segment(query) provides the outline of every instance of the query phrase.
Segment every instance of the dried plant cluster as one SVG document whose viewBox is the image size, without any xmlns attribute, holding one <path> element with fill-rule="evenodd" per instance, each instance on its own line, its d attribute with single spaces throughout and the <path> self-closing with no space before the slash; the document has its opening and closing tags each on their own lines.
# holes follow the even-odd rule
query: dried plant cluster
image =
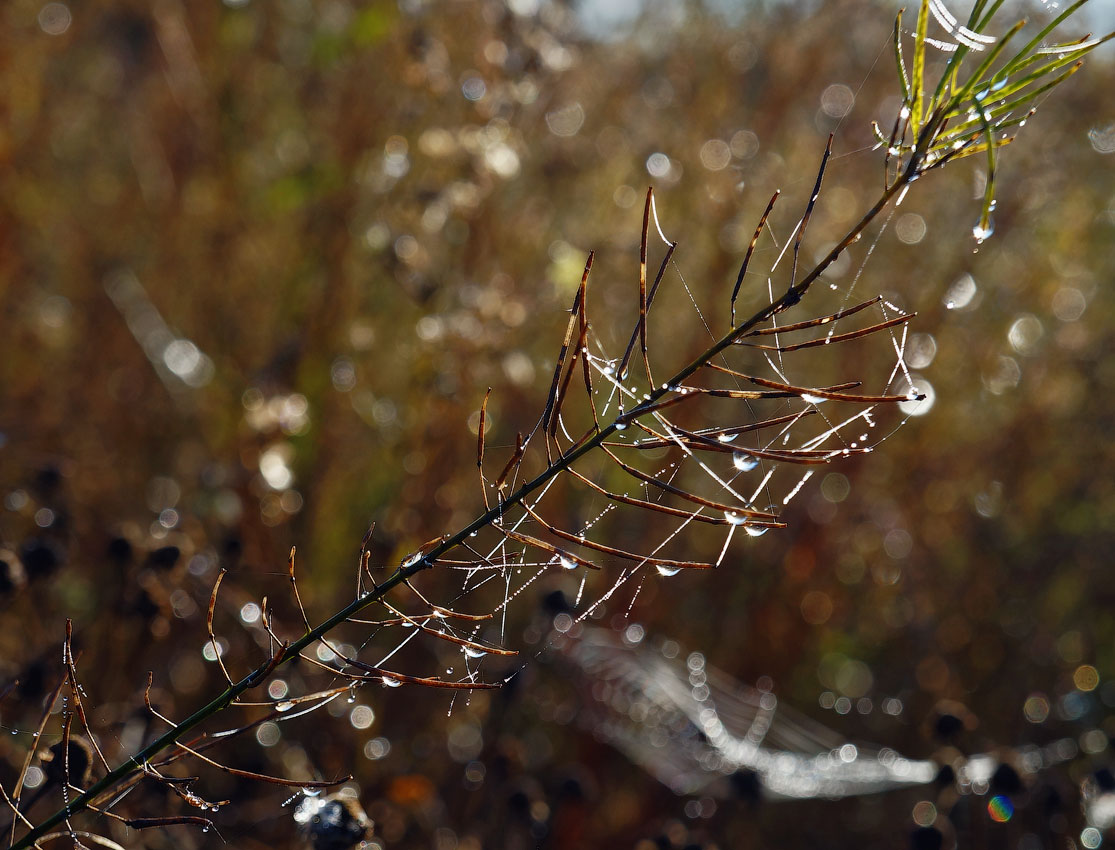
<svg viewBox="0 0 1115 850">
<path fill-rule="evenodd" d="M 557 351 L 542 413 L 508 452 L 488 447 L 488 396 L 479 411 L 475 459 L 483 508 L 473 522 L 425 544 L 391 570 L 373 562 L 368 535 L 360 546 L 352 602 L 320 621 L 302 603 L 293 549 L 287 570 L 295 620 L 276 614 L 265 598 L 249 635 L 258 657 L 225 657 L 223 570 L 213 586 L 207 612 L 208 648 L 228 687 L 187 718 L 167 717 L 159 710 L 160 675 L 150 677 L 144 700 L 150 732 L 137 752 L 117 752 L 91 721 L 87 692 L 69 633 L 63 644 L 64 673 L 46 700 L 20 774 L 10 788 L 0 788 L 11 819 L 8 844 L 17 850 L 60 840 L 119 848 L 115 824 L 134 830 L 183 824 L 209 830 L 223 801 L 205 800 L 185 771 L 205 768 L 318 793 L 347 780 L 270 776 L 226 764 L 210 752 L 233 736 L 308 714 L 368 686 L 415 685 L 464 691 L 499 688 L 515 666 L 488 675 L 488 659 L 516 656 L 502 623 L 521 592 L 545 574 L 568 574 L 573 607 L 565 632 L 627 587 L 693 570 L 729 567 L 732 542 L 786 526 L 779 514 L 818 469 L 854 455 L 870 454 L 924 398 L 905 364 L 907 330 L 913 316 L 882 296 L 857 293 L 870 249 L 850 285 L 829 287 L 826 272 L 857 241 L 876 241 L 916 180 L 944 165 L 973 154 L 987 157 L 986 197 L 975 233 L 978 242 L 991 235 L 998 152 L 1032 113 L 1036 100 L 1067 77 L 1103 38 L 1046 45 L 1047 36 L 1083 3 L 1075 3 L 1013 55 L 1009 47 L 1021 24 L 999 37 L 988 35 L 1001 2 L 979 1 L 963 26 L 926 0 L 911 34 L 895 23 L 895 51 L 903 102 L 889 133 L 875 128 L 884 154 L 884 187 L 877 200 L 814 265 L 801 252 L 834 148 L 830 137 L 809 196 L 782 239 L 777 192 L 759 218 L 736 279 L 712 308 L 697 305 L 674 258 L 677 244 L 664 234 L 651 190 L 645 200 L 637 275 L 629 287 L 633 328 L 619 335 L 616 316 L 598 317 L 591 308 L 597 284 L 590 253 Z M 314 846 L 345 846 L 364 838 L 367 818 L 336 801 L 297 810 Z M 262 695 L 278 670 L 294 662 L 317 671 L 321 688 L 301 694 Z M 131 813 L 132 792 L 142 784 L 163 787 L 189 814 Z M 694 356 L 673 350 L 671 327 L 695 321 L 708 330 L 708 346 Z M 419 640 L 441 645 L 440 659 L 455 659 L 445 674 L 407 667 Z M 828 353 L 841 346 L 862 346 L 863 374 L 833 374 Z M 929 80 L 927 55 L 935 48 L 947 51 L 941 76 Z M 38 761 L 49 781 L 31 795 L 23 780 Z M 28 813 L 49 790 L 59 808 L 47 817 Z M 232 709 L 242 718 L 223 731 L 203 730 Z M 944 40 L 928 35 L 931 16 L 947 31 Z M 36 743 L 58 734 L 61 742 L 46 749 Z M 323 818 L 337 820 L 339 833 L 322 828 Z"/>
</svg>

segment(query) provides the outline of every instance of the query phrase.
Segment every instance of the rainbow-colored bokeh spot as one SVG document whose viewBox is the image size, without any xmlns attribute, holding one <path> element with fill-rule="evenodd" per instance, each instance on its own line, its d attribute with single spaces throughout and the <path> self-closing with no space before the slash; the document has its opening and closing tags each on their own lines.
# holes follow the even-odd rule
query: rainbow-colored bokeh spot
<svg viewBox="0 0 1115 850">
<path fill-rule="evenodd" d="M 1010 820 L 1014 812 L 1014 806 L 1008 797 L 1004 795 L 997 795 L 992 797 L 988 804 L 988 812 L 992 820 L 998 823 L 1005 823 Z"/>
</svg>

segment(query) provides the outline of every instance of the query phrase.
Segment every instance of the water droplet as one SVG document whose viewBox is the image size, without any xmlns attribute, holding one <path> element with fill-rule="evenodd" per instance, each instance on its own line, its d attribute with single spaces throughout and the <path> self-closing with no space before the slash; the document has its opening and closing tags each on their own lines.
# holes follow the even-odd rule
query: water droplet
<svg viewBox="0 0 1115 850">
<path fill-rule="evenodd" d="M 733 511 L 725 511 L 724 514 L 726 520 L 732 525 L 737 526 L 744 525 L 746 521 L 746 517 Z"/>
<path fill-rule="evenodd" d="M 977 224 L 973 229 L 973 235 L 976 240 L 977 244 L 981 244 L 994 233 L 994 227 L 989 221 L 986 228 L 981 225 L 983 224 Z"/>
<path fill-rule="evenodd" d="M 738 434 L 730 433 L 722 433 L 717 436 L 717 439 L 719 442 L 726 443 L 734 441 L 738 436 Z"/>
<path fill-rule="evenodd" d="M 745 524 L 744 529 L 747 534 L 752 537 L 760 537 L 768 531 L 768 526 L 746 525 Z"/>
<path fill-rule="evenodd" d="M 626 422 L 622 421 L 617 421 L 615 424 L 615 430 L 620 431 L 625 430 L 628 426 Z"/>
<path fill-rule="evenodd" d="M 733 466 L 737 469 L 743 472 L 748 472 L 756 468 L 759 462 L 754 456 L 741 452 L 737 452 L 733 454 Z"/>
<path fill-rule="evenodd" d="M 465 646 L 463 650 L 465 656 L 472 659 L 478 659 L 487 655 L 487 652 L 478 648 L 470 646 Z"/>
<path fill-rule="evenodd" d="M 274 704 L 275 710 L 280 713 L 289 711 L 295 706 L 295 702 L 288 700 Z"/>
<path fill-rule="evenodd" d="M 399 681 L 385 676 L 381 678 L 382 683 L 385 687 L 392 688 L 399 688 L 403 683 Z"/>
<path fill-rule="evenodd" d="M 828 399 L 807 393 L 801 396 L 802 400 L 810 404 L 817 405 L 823 403 Z"/>
<path fill-rule="evenodd" d="M 421 555 L 416 552 L 408 556 L 401 562 L 400 566 L 403 568 L 407 568 L 414 565 L 416 563 L 421 559 Z"/>
<path fill-rule="evenodd" d="M 663 565 L 658 565 L 656 568 L 660 576 L 669 577 L 676 575 L 680 572 L 680 568 L 674 567 L 670 567 Z"/>
<path fill-rule="evenodd" d="M 559 556 L 559 562 L 562 568 L 569 570 L 577 569 L 578 563 L 564 554 Z"/>
</svg>

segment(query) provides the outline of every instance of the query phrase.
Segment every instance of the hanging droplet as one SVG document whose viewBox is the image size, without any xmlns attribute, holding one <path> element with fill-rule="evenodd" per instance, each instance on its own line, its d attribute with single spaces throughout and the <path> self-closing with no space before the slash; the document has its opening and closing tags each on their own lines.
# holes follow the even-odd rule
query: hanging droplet
<svg viewBox="0 0 1115 850">
<path fill-rule="evenodd" d="M 752 537 L 760 537 L 768 531 L 768 526 L 749 525 L 745 525 L 744 529 L 747 534 Z"/>
<path fill-rule="evenodd" d="M 485 651 L 476 647 L 468 646 L 462 648 L 465 656 L 471 659 L 479 659 L 489 654 Z"/>
<path fill-rule="evenodd" d="M 576 561 L 566 555 L 559 555 L 559 563 L 561 567 L 567 570 L 574 570 L 578 565 Z"/>
<path fill-rule="evenodd" d="M 986 228 L 982 224 L 978 224 L 974 227 L 972 232 L 977 244 L 981 244 L 994 233 L 994 226 L 988 221 Z"/>
<path fill-rule="evenodd" d="M 745 516 L 733 511 L 725 511 L 724 514 L 725 518 L 731 525 L 736 526 L 744 525 L 746 521 Z"/>
<path fill-rule="evenodd" d="M 670 567 L 663 565 L 658 565 L 656 568 L 660 576 L 669 577 L 676 575 L 680 572 L 680 568 L 674 567 Z"/>
<path fill-rule="evenodd" d="M 733 456 L 733 464 L 735 468 L 743 472 L 748 472 L 756 468 L 759 462 L 757 458 L 744 452 L 736 452 Z"/>
<path fill-rule="evenodd" d="M 383 686 L 391 688 L 399 688 L 403 683 L 399 681 L 385 676 L 381 679 Z"/>
</svg>

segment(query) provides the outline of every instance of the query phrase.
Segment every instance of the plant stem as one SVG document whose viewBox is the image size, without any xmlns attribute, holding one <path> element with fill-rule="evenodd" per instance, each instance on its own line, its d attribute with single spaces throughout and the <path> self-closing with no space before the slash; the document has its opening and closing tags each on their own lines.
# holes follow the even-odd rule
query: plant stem
<svg viewBox="0 0 1115 850">
<path fill-rule="evenodd" d="M 824 271 L 847 249 L 895 197 L 919 175 L 920 156 L 914 154 L 905 169 L 885 191 L 876 203 L 799 283 L 792 284 L 782 296 L 727 333 L 677 373 L 662 386 L 650 389 L 648 398 L 597 432 L 594 436 L 558 457 L 544 471 L 462 529 L 444 540 L 411 564 L 400 565 L 391 576 L 291 643 L 276 661 L 268 660 L 99 780 L 16 842 L 9 850 L 21 850 L 32 846 L 52 829 L 86 808 L 98 797 L 138 771 L 153 757 L 172 746 L 185 734 L 230 705 L 243 693 L 262 682 L 272 670 L 295 659 L 308 646 L 342 623 L 384 597 L 388 592 L 423 570 L 433 566 L 441 556 L 466 540 L 471 534 L 497 522 L 509 507 L 519 504 L 617 431 L 618 422 L 626 423 L 645 415 L 657 401 L 756 326 L 798 303 Z"/>
</svg>

